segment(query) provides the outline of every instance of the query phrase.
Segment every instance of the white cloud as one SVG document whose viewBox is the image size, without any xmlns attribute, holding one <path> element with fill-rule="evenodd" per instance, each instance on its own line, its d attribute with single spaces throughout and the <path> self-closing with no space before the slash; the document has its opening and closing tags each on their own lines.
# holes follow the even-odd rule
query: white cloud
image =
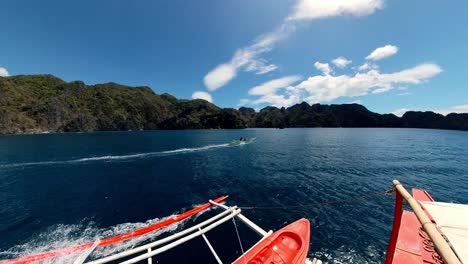
<svg viewBox="0 0 468 264">
<path fill-rule="evenodd" d="M 238 106 L 239 107 L 243 106 L 250 103 L 251 101 L 252 100 L 245 98 L 241 98 L 243 99 L 240 99 Z"/>
<path fill-rule="evenodd" d="M 279 68 L 277 65 L 273 64 L 268 64 L 267 60 L 259 59 L 249 59 L 251 60 L 247 62 L 245 67 L 245 71 L 250 72 L 254 72 L 258 75 L 265 74 L 269 72 L 273 71 Z"/>
<path fill-rule="evenodd" d="M 404 113 L 406 113 L 408 111 L 412 111 L 411 109 L 405 108 L 399 108 L 401 109 L 397 109 L 391 112 L 392 113 L 395 115 L 400 117 L 404 115 Z"/>
<path fill-rule="evenodd" d="M 229 62 L 224 63 L 217 66 L 204 77 L 204 83 L 208 90 L 212 91 L 216 90 L 225 85 L 234 78 L 235 78 L 239 70 L 244 70 L 248 72 L 254 72 L 257 74 L 264 74 L 275 70 L 279 67 L 274 64 L 270 64 L 264 59 L 257 58 L 262 54 L 271 51 L 276 43 L 287 36 L 291 32 L 294 30 L 294 25 L 289 23 L 285 23 L 274 31 L 260 36 L 249 46 L 237 50 Z"/>
<path fill-rule="evenodd" d="M 344 15 L 363 16 L 369 15 L 373 13 L 377 10 L 383 8 L 384 0 L 325 0 L 327 1 L 319 0 L 299 0 L 293 12 L 287 19 L 290 20 L 307 20 Z"/>
<path fill-rule="evenodd" d="M 273 106 L 280 107 L 287 107 L 301 102 L 303 96 L 302 95 L 302 91 L 291 86 L 287 87 L 283 89 L 285 90 L 283 94 L 278 94 L 278 90 L 271 93 L 262 95 L 261 97 L 256 100 L 251 103 L 255 105 L 257 104 L 266 103 Z"/>
<path fill-rule="evenodd" d="M 333 61 L 332 59 L 332 63 L 336 66 L 340 68 L 345 68 L 348 64 L 352 63 L 352 61 L 347 59 L 344 57 L 341 56 L 337 58 L 336 57 Z"/>
<path fill-rule="evenodd" d="M 306 99 L 310 103 L 319 102 L 330 101 L 340 97 L 350 97 L 366 95 L 370 92 L 378 93 L 388 91 L 394 88 L 394 85 L 403 84 L 418 84 L 438 74 L 442 71 L 438 65 L 434 64 L 423 64 L 412 68 L 393 73 L 381 73 L 377 70 L 373 70 L 363 73 L 357 73 L 353 76 L 345 75 L 334 76 L 330 75 L 321 75 L 310 77 L 295 87 L 305 90 L 309 95 Z"/>
<path fill-rule="evenodd" d="M 379 68 L 378 65 L 375 64 L 370 62 L 367 62 L 363 64 L 358 67 L 358 71 L 367 71 L 373 69 L 375 70 Z"/>
<path fill-rule="evenodd" d="M 192 94 L 192 99 L 202 99 L 212 103 L 213 101 L 212 97 L 209 93 L 202 91 L 197 91 Z"/>
<path fill-rule="evenodd" d="M 221 64 L 207 74 L 204 78 L 204 83 L 208 90 L 213 91 L 224 85 L 234 78 L 236 75 L 236 68 L 229 64 Z"/>
<path fill-rule="evenodd" d="M 383 93 L 389 91 L 393 89 L 393 87 L 389 85 L 385 86 L 384 86 L 380 88 L 378 88 L 372 91 L 372 94 L 376 94 Z"/>
<path fill-rule="evenodd" d="M 328 63 L 321 63 L 317 61 L 317 62 L 314 63 L 315 68 L 321 71 L 322 71 L 323 74 L 328 75 L 332 72 L 330 67 Z"/>
<path fill-rule="evenodd" d="M 398 47 L 397 46 L 389 45 L 385 45 L 387 46 L 377 48 L 366 57 L 367 60 L 371 60 L 376 61 L 395 55 L 398 51 Z"/>
<path fill-rule="evenodd" d="M 426 63 L 428 64 L 422 64 L 412 68 L 389 74 L 381 74 L 381 81 L 385 83 L 398 83 L 417 84 L 442 72 L 442 69 L 436 64 Z"/>
<path fill-rule="evenodd" d="M 349 104 L 362 104 L 362 101 L 360 100 L 355 100 L 348 103 Z"/>
<path fill-rule="evenodd" d="M 250 89 L 249 92 L 250 95 L 264 95 L 271 94 L 275 93 L 278 89 L 287 87 L 301 79 L 301 77 L 296 75 L 292 75 L 294 76 L 288 76 L 272 80 L 261 84 Z"/>
<path fill-rule="evenodd" d="M 279 68 L 277 65 L 273 64 L 271 64 L 267 65 L 258 67 L 257 72 L 255 74 L 259 75 L 268 73 L 269 72 L 273 71 Z"/>
<path fill-rule="evenodd" d="M 459 106 L 455 106 L 444 109 L 441 109 L 433 110 L 434 112 L 439 113 L 443 115 L 447 115 L 451 113 L 468 113 L 468 105 L 457 105 Z"/>
<path fill-rule="evenodd" d="M 6 77 L 10 76 L 10 75 L 6 68 L 0 66 L 0 77 Z"/>
<path fill-rule="evenodd" d="M 408 96 L 413 94 L 410 92 L 403 92 L 401 93 L 397 93 L 398 96 Z"/>
<path fill-rule="evenodd" d="M 365 63 L 357 68 L 359 69 L 357 70 L 361 71 L 365 71 L 370 69 L 370 65 L 367 63 Z"/>
<path fill-rule="evenodd" d="M 318 0 L 298 0 L 294 9 L 278 28 L 257 38 L 251 45 L 237 50 L 234 54 L 230 61 L 220 64 L 210 71 L 204 78 L 205 86 L 211 91 L 216 90 L 223 86 L 236 77 L 238 71 L 243 70 L 260 74 L 270 72 L 279 68 L 274 64 L 269 64 L 263 59 L 259 59 L 259 56 L 272 50 L 275 44 L 285 38 L 295 30 L 295 24 L 297 21 L 317 19 L 320 18 L 345 15 L 362 16 L 373 14 L 377 10 L 383 8 L 383 0 L 328 0 L 324 1 Z"/>
<path fill-rule="evenodd" d="M 437 64 L 429 63 L 421 64 L 411 68 L 401 70 L 396 72 L 386 73 L 381 72 L 375 62 L 369 61 L 358 67 L 358 71 L 353 74 L 334 75 L 329 63 L 322 63 L 317 61 L 313 65 L 323 73 L 319 75 L 312 76 L 296 85 L 292 85 L 302 78 L 298 76 L 289 76 L 269 81 L 254 87 L 249 90 L 249 95 L 260 96 L 256 99 L 252 99 L 250 103 L 254 105 L 264 103 L 268 103 L 275 106 L 289 106 L 293 104 L 305 101 L 311 104 L 331 101 L 341 97 L 350 97 L 363 96 L 370 93 L 375 94 L 383 93 L 395 89 L 401 91 L 396 95 L 410 95 L 411 93 L 407 90 L 409 85 L 415 85 L 426 81 L 442 72 L 442 70 Z M 338 66 L 348 64 L 348 60 L 344 57 L 339 57 L 331 62 Z M 370 56 L 374 54 L 374 58 L 383 57 L 377 48 Z M 450 109 L 452 111 L 465 111 L 465 106 L 459 106 L 458 108 Z M 334 63 L 338 58 L 342 58 L 347 63 Z M 394 113 L 401 113 L 403 109 L 399 109 Z M 358 100 L 351 103 L 362 103 Z"/>
<path fill-rule="evenodd" d="M 302 97 L 302 91 L 296 89 L 291 85 L 296 82 L 303 78 L 299 76 L 294 75 L 268 81 L 262 84 L 254 87 L 249 90 L 249 95 L 259 95 L 260 97 L 255 100 L 251 101 L 251 104 L 256 105 L 264 103 L 278 107 L 284 107 L 299 103 Z M 284 94 L 279 94 L 280 90 Z"/>
<path fill-rule="evenodd" d="M 330 74 L 326 67 L 322 62 L 318 68 L 323 69 L 323 75 L 312 76 L 296 85 L 292 85 L 302 78 L 298 76 L 289 76 L 269 81 L 254 87 L 249 90 L 249 95 L 256 95 L 261 97 L 251 101 L 251 104 L 257 104 L 266 103 L 276 106 L 288 106 L 305 101 L 312 104 L 331 101 L 340 97 L 353 97 L 366 95 L 370 93 L 376 94 L 386 92 L 406 84 L 419 84 L 439 74 L 442 70 L 437 64 L 423 64 L 396 72 L 390 73 L 382 73 L 377 70 L 372 70 L 363 73 L 359 72 L 354 75 L 341 75 L 335 76 Z"/>
</svg>

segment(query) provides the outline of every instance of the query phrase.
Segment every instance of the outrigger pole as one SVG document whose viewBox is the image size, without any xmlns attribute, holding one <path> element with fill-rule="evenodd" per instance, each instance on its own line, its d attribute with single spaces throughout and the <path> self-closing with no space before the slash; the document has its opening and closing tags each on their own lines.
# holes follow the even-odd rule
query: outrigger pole
<svg viewBox="0 0 468 264">
<path fill-rule="evenodd" d="M 446 264 L 461 264 L 461 263 L 447 242 L 442 236 L 434 224 L 429 218 L 421 207 L 418 201 L 412 197 L 412 196 L 403 186 L 398 180 L 394 180 L 393 184 L 396 190 L 407 202 L 417 217 L 424 230 L 428 234 L 440 256 L 441 256 Z"/>
<path fill-rule="evenodd" d="M 84 258 L 96 248 L 107 246 L 138 237 L 181 221 L 205 210 L 211 207 L 213 203 L 209 202 L 180 214 L 149 226 L 145 227 L 126 233 L 112 237 L 102 239 L 96 242 L 91 242 L 87 243 L 41 253 L 7 260 L 0 260 L 0 264 L 24 264 L 37 262 L 83 251 L 90 249 L 89 253 L 83 255 Z M 221 203 L 229 197 L 227 196 L 222 196 L 213 200 L 217 203 Z"/>
</svg>

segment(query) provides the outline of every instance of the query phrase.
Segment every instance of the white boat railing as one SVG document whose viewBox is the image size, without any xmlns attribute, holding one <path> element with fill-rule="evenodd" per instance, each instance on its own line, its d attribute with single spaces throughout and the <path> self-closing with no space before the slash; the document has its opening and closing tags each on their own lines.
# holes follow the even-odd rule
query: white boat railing
<svg viewBox="0 0 468 264">
<path fill-rule="evenodd" d="M 74 264 L 83 264 L 86 259 L 87 258 L 88 258 L 91 253 L 95 250 L 98 245 L 100 241 L 99 239 L 97 240 L 96 240 L 90 248 L 86 250 L 81 254 L 80 255 L 73 263 Z"/>
<path fill-rule="evenodd" d="M 260 227 L 243 215 L 239 213 L 238 218 L 242 221 L 248 226 L 256 232 L 263 237 L 267 235 L 268 233 Z M 209 200 L 210 203 L 214 205 L 222 208 L 227 210 L 229 207 L 226 206 L 226 205 L 215 202 L 213 200 Z"/>
<path fill-rule="evenodd" d="M 198 224 L 169 236 L 138 247 L 105 257 L 88 262 L 85 264 L 101 264 L 119 260 L 128 257 L 134 256 L 133 258 L 127 259 L 119 263 L 127 264 L 141 262 L 139 261 L 147 260 L 149 264 L 152 264 L 152 257 L 175 247 L 197 237 L 202 236 L 213 255 L 218 263 L 222 263 L 219 257 L 214 250 L 205 234 L 216 227 L 236 217 L 253 230 L 262 236 L 262 240 L 273 232 L 271 231 L 267 232 L 258 226 L 250 220 L 241 214 L 241 210 L 236 206 L 229 207 L 210 200 L 210 203 L 214 205 L 215 207 L 224 209 L 222 212 Z M 85 258 L 93 252 L 89 251 L 86 256 L 80 256 L 80 263 L 84 262 Z"/>
</svg>

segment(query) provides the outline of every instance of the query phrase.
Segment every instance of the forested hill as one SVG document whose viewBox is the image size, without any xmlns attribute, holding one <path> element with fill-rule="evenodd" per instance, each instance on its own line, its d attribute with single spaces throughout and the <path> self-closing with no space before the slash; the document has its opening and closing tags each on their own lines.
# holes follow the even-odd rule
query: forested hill
<svg viewBox="0 0 468 264">
<path fill-rule="evenodd" d="M 392 114 L 379 114 L 371 112 L 360 104 L 326 105 L 301 103 L 288 108 L 267 107 L 256 113 L 253 109 L 243 107 L 239 109 L 227 108 L 220 108 L 213 104 L 203 100 L 182 100 L 168 94 L 157 95 L 148 87 L 130 87 L 112 83 L 93 85 L 86 85 L 81 81 L 67 82 L 51 75 L 20 75 L 9 77 L 0 77 L 0 134 L 49 132 L 124 130 L 179 129 L 203 129 L 261 127 L 397 127 L 434 128 L 468 130 L 468 114 L 452 114 L 445 116 L 431 112 L 408 112 L 400 118 Z"/>
</svg>

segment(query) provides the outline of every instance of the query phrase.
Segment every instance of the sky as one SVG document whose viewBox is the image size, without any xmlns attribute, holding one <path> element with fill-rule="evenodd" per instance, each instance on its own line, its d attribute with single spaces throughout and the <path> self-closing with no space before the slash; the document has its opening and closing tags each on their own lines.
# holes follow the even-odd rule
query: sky
<svg viewBox="0 0 468 264">
<path fill-rule="evenodd" d="M 452 112 L 468 112 L 468 29 L 468 1 L 386 0 L 204 0 L 197 1 L 169 0 L 131 0 L 73 1 L 49 0 L 39 1 L 5 0 L 0 9 L 0 76 L 27 74 L 52 74 L 66 81 L 81 80 L 88 84 L 114 82 L 132 86 L 149 86 L 158 94 L 169 93 L 179 98 L 202 98 L 222 107 L 251 107 L 258 110 L 268 105 L 286 107 L 302 102 L 327 104 L 360 103 L 373 112 L 401 114 L 409 110 L 434 111 L 444 114 Z"/>
</svg>

